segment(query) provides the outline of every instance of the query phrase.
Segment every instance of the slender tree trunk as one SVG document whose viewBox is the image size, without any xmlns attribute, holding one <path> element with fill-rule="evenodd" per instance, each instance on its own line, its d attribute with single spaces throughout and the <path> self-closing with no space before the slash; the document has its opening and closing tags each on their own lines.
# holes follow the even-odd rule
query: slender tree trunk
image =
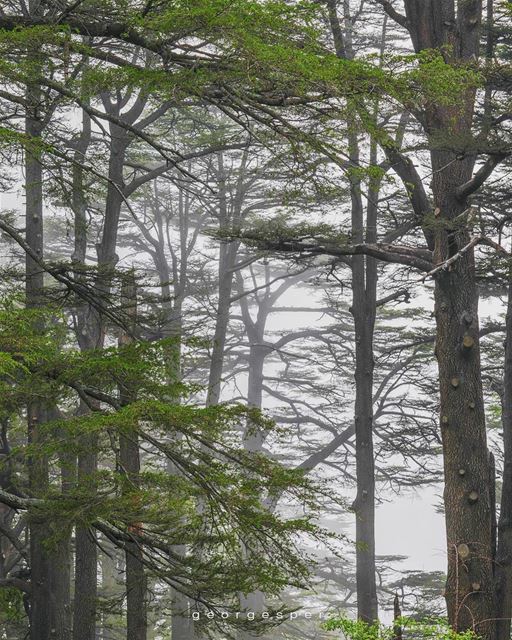
<svg viewBox="0 0 512 640">
<path fill-rule="evenodd" d="M 30 524 L 31 585 L 32 583 L 30 626 L 32 640 L 45 640 L 50 637 L 50 598 L 49 559 L 44 543 L 48 534 L 46 522 L 33 519 Z M 42 178 L 40 160 L 27 152 L 25 167 L 26 175 L 26 243 L 42 256 L 43 245 L 42 232 L 42 195 L 41 190 Z M 26 266 L 26 307 L 36 307 L 40 304 L 43 285 L 43 275 L 39 267 L 27 255 Z M 45 456 L 40 454 L 31 458 L 29 462 L 29 484 L 34 494 L 43 493 L 48 486 L 48 464 Z M 45 411 L 40 401 L 32 401 L 27 408 L 28 432 L 29 443 L 34 447 L 42 441 L 38 426 L 45 421 Z M 26 130 L 28 135 L 35 136 L 40 134 L 36 123 L 28 120 Z"/>
<path fill-rule="evenodd" d="M 356 471 L 357 493 L 353 506 L 356 518 L 356 572 L 358 617 L 365 622 L 372 623 L 378 619 L 378 606 L 376 588 L 375 542 L 375 469 L 373 447 L 373 377 L 374 373 L 373 340 L 376 310 L 375 306 L 376 294 L 376 265 L 373 259 L 355 255 L 352 259 L 352 286 L 353 294 L 352 309 L 355 331 L 355 411 Z M 364 242 L 364 213 L 360 191 L 361 185 L 359 179 L 353 179 L 351 183 L 352 207 L 352 234 L 354 242 Z M 351 135 L 350 145 L 352 162 L 358 163 L 359 157 L 356 137 Z"/>
<path fill-rule="evenodd" d="M 111 541 L 107 539 L 101 539 L 102 552 L 99 557 L 101 569 L 101 585 L 100 596 L 106 602 L 115 600 L 120 600 L 124 590 L 118 582 L 118 578 L 117 555 L 123 551 L 113 545 Z M 118 637 L 114 630 L 121 627 L 121 622 L 119 616 L 114 612 L 108 609 L 101 615 L 101 632 L 100 636 L 101 640 L 112 640 Z"/>
<path fill-rule="evenodd" d="M 509 285 L 506 324 L 505 352 L 502 406 L 502 420 L 504 444 L 504 457 L 503 478 L 500 513 L 498 524 L 498 544 L 496 562 L 497 607 L 497 640 L 509 640 L 511 633 L 512 603 L 512 277 Z"/>
<path fill-rule="evenodd" d="M 228 244 L 222 243 L 219 249 L 219 289 L 215 329 L 209 375 L 207 406 L 217 405 L 220 399 L 222 378 L 227 330 L 231 308 L 230 300 L 232 295 L 233 277 L 233 267 L 235 263 L 239 243 L 233 242 Z"/>
<path fill-rule="evenodd" d="M 73 629 L 73 640 L 95 640 L 96 634 L 97 578 L 97 549 L 94 531 L 86 527 L 77 526 L 75 534 L 75 571 Z M 82 270 L 85 266 L 87 246 L 87 234 L 86 217 L 87 203 L 85 198 L 84 175 L 83 169 L 77 163 L 73 169 L 73 186 L 72 203 L 74 214 L 74 250 L 72 259 L 77 268 L 75 277 L 79 280 L 85 278 Z M 101 347 L 103 334 L 100 317 L 96 310 L 87 304 L 83 304 L 77 313 L 77 338 L 81 350 L 86 351 Z M 78 454 L 77 480 L 79 484 L 92 486 L 93 480 L 97 465 L 96 440 L 95 435 L 85 436 L 81 438 L 82 452 Z M 82 136 L 76 151 L 76 159 L 81 163 L 90 140 L 90 120 L 84 113 Z M 78 410 L 79 415 L 86 415 L 90 410 L 82 401 Z"/>
<path fill-rule="evenodd" d="M 351 262 L 352 276 L 352 310 L 355 332 L 355 399 L 354 414 L 356 457 L 356 475 L 357 491 L 353 506 L 356 518 L 356 581 L 358 618 L 370 624 L 378 620 L 378 605 L 376 585 L 375 540 L 375 468 L 373 448 L 373 390 L 374 368 L 373 345 L 376 311 L 377 267 L 374 258 L 354 255 Z M 370 180 L 369 200 L 365 233 L 364 214 L 360 179 L 355 172 L 350 177 L 352 237 L 354 243 L 373 242 L 377 241 L 377 202 L 380 186 L 378 180 Z M 345 31 L 341 28 L 336 0 L 327 0 L 327 11 L 336 55 L 341 59 L 354 59 L 353 38 L 353 25 L 349 1 L 343 3 Z M 350 162 L 352 169 L 358 169 L 360 165 L 360 154 L 357 133 L 351 130 L 349 125 L 348 141 Z M 371 163 L 376 164 L 377 159 L 376 146 L 372 140 L 371 147 Z"/>
<path fill-rule="evenodd" d="M 249 407 L 258 409 L 262 408 L 263 379 L 264 363 L 268 350 L 257 343 L 262 341 L 264 332 L 265 320 L 262 324 L 254 328 L 262 338 L 250 346 L 247 402 Z M 253 612 L 258 616 L 265 610 L 265 595 L 260 589 L 240 596 L 240 610 L 247 612 Z M 244 438 L 244 449 L 252 453 L 261 452 L 264 440 L 264 435 L 258 427 L 249 420 Z M 255 640 L 258 636 L 249 631 L 242 630 L 239 634 L 239 640 Z"/>
<path fill-rule="evenodd" d="M 77 527 L 75 537 L 75 583 L 74 606 L 73 640 L 95 640 L 96 634 L 97 575 L 97 550 L 93 530 L 83 527 Z M 89 483 L 96 470 L 96 453 L 86 455 L 80 454 L 78 464 L 78 483 Z M 90 444 L 96 449 L 95 442 Z"/>
<path fill-rule="evenodd" d="M 49 640 L 52 636 L 52 621 L 56 619 L 55 602 L 51 589 L 51 558 L 45 543 L 51 533 L 48 529 L 48 521 L 34 517 L 29 523 L 31 584 L 32 588 L 30 602 L 30 640 Z M 40 152 L 37 148 L 42 131 L 42 126 L 38 116 L 41 92 L 39 87 L 30 84 L 27 89 L 28 112 L 25 125 L 26 134 L 31 138 L 33 147 L 26 150 L 25 168 L 26 184 L 26 243 L 39 257 L 43 257 L 44 242 L 43 235 L 43 214 L 42 169 Z M 27 254 L 26 259 L 26 307 L 35 309 L 43 305 L 43 291 L 44 283 L 43 272 L 38 264 Z M 32 495 L 43 495 L 49 486 L 48 460 L 44 454 L 40 453 L 30 457 L 28 464 L 29 485 Z M 28 443 L 35 447 L 43 445 L 44 438 L 39 426 L 47 420 L 46 409 L 42 400 L 32 400 L 27 407 L 28 433 Z M 29 7 L 32 13 L 38 12 L 38 5 L 32 1 Z M 45 328 L 40 326 L 41 332 Z"/>
<path fill-rule="evenodd" d="M 52 609 L 52 616 L 51 625 L 52 633 L 51 637 L 60 640 L 69 640 L 72 632 L 71 597 L 71 569 L 72 563 L 71 528 L 58 532 L 59 538 L 51 557 L 50 578 L 50 589 L 55 605 Z M 61 489 L 63 495 L 69 492 L 74 486 L 76 482 L 76 456 L 72 453 L 64 451 L 59 454 Z M 60 417 L 59 411 L 55 408 L 49 411 L 48 418 L 53 420 Z"/>
<path fill-rule="evenodd" d="M 144 569 L 142 548 L 138 542 L 129 542 L 126 546 L 126 576 L 127 640 L 146 640 L 147 630 L 147 582 Z M 137 433 L 134 431 L 128 435 L 120 435 L 120 451 L 119 455 L 121 470 L 125 477 L 127 495 L 133 494 L 134 508 L 138 508 L 138 499 L 137 492 L 140 486 L 140 453 Z M 121 295 L 123 312 L 129 319 L 129 327 L 134 331 L 136 323 L 137 308 L 136 304 L 136 287 L 133 272 L 126 277 Z M 120 391 L 120 401 L 123 406 L 135 401 L 135 390 L 124 386 Z M 119 340 L 120 347 L 128 345 L 134 340 L 129 333 L 124 333 Z M 132 526 L 135 531 L 142 525 L 135 521 Z"/>
<path fill-rule="evenodd" d="M 110 282 L 116 261 L 115 249 L 117 240 L 117 228 L 123 200 L 122 195 L 124 154 L 128 143 L 120 138 L 120 132 L 115 126 L 109 160 L 109 181 L 105 209 L 105 218 L 101 242 L 97 248 L 98 254 L 98 272 L 95 284 L 95 293 L 100 301 L 106 302 L 110 289 Z M 95 539 L 95 532 L 88 528 L 78 527 L 76 531 L 75 584 L 73 640 L 96 640 L 97 578 L 98 551 Z M 78 341 L 82 350 L 98 349 L 103 347 L 105 336 L 104 320 L 95 308 L 85 305 L 81 311 L 78 324 Z M 83 438 L 84 452 L 79 455 L 78 464 L 78 482 L 90 483 L 97 470 L 96 437 L 92 435 Z M 85 203 L 79 201 L 80 194 L 75 190 L 75 255 L 78 260 L 85 255 L 86 243 L 83 212 Z"/>
<path fill-rule="evenodd" d="M 31 640 L 67 640 L 71 628 L 70 609 L 70 566 L 71 558 L 70 535 L 60 531 L 55 533 L 62 536 L 54 550 L 48 540 L 52 534 L 52 526 L 46 521 L 34 518 L 30 524 L 31 585 L 32 583 L 30 626 Z M 41 157 L 36 147 L 42 132 L 42 126 L 35 114 L 40 98 L 39 87 L 29 87 L 26 99 L 34 112 L 26 118 L 26 133 L 33 139 L 34 149 L 26 152 L 25 170 L 26 178 L 26 243 L 41 259 L 44 253 L 42 171 Z M 26 260 L 26 304 L 29 309 L 44 306 L 43 294 L 44 282 L 43 272 L 38 264 L 27 255 Z M 41 399 L 30 403 L 27 410 L 29 444 L 44 447 L 44 436 L 40 431 L 40 425 L 54 416 L 54 412 Z M 44 454 L 40 453 L 31 457 L 29 464 L 29 484 L 33 495 L 43 494 L 49 486 L 49 473 L 48 460 Z M 70 470 L 63 466 L 62 473 L 62 490 L 69 488 Z"/>
<path fill-rule="evenodd" d="M 265 359 L 269 352 L 268 348 L 260 344 L 263 340 L 264 325 L 256 328 L 261 337 L 258 344 L 251 344 L 249 355 L 249 365 L 248 384 L 247 403 L 249 407 L 261 410 L 262 408 L 263 385 L 264 379 L 264 367 Z M 244 447 L 248 452 L 257 453 L 261 452 L 264 440 L 264 433 L 256 425 L 248 424 L 244 439 Z"/>
<path fill-rule="evenodd" d="M 219 287 L 215 329 L 209 375 L 207 402 L 207 406 L 217 405 L 220 400 L 226 338 L 231 308 L 231 299 L 235 264 L 240 242 L 234 241 L 227 243 L 220 243 L 219 250 L 218 283 Z M 229 218 L 223 152 L 217 155 L 218 160 L 219 222 L 221 228 L 229 223 Z M 236 222 L 240 217 L 241 197 L 237 190 L 233 205 L 235 212 L 232 222 Z"/>
</svg>

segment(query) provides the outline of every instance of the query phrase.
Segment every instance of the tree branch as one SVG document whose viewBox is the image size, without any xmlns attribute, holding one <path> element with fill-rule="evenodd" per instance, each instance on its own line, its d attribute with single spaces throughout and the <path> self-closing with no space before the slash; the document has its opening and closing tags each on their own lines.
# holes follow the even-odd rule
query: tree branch
<svg viewBox="0 0 512 640">
<path fill-rule="evenodd" d="M 393 19 L 396 23 L 408 30 L 409 28 L 409 22 L 406 16 L 398 12 L 393 6 L 389 0 L 374 0 L 382 6 L 387 15 Z"/>
<path fill-rule="evenodd" d="M 432 259 L 432 252 L 428 249 L 411 247 L 380 243 L 367 243 L 352 245 L 340 245 L 331 240 L 317 239 L 284 239 L 270 240 L 249 232 L 245 232 L 239 237 L 243 241 L 255 242 L 259 248 L 277 252 L 313 255 L 328 255 L 339 257 L 354 255 L 368 255 L 384 262 L 403 264 L 421 271 L 430 272 L 433 266 Z"/>
<path fill-rule="evenodd" d="M 460 201 L 464 201 L 481 187 L 493 172 L 497 165 L 501 163 L 506 158 L 510 156 L 510 153 L 503 152 L 490 155 L 487 160 L 471 179 L 457 189 L 456 196 Z"/>
</svg>

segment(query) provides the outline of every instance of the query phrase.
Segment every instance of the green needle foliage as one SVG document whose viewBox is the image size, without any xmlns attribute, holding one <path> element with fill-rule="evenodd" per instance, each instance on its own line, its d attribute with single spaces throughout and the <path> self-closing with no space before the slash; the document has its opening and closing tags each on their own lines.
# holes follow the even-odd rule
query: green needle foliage
<svg viewBox="0 0 512 640">
<path fill-rule="evenodd" d="M 132 537 L 140 542 L 148 575 L 167 583 L 210 610 L 236 609 L 239 594 L 259 589 L 274 597 L 287 585 L 306 586 L 311 560 L 298 550 L 298 543 L 307 537 L 334 544 L 335 540 L 314 523 L 319 492 L 325 491 L 309 483 L 301 473 L 287 469 L 263 455 L 244 451 L 240 434 L 247 423 L 270 432 L 274 425 L 257 411 L 238 405 L 222 405 L 205 408 L 191 402 L 189 387 L 167 383 L 170 340 L 139 342 L 103 350 L 80 352 L 72 344 L 67 328 L 55 308 L 28 310 L 12 300 L 4 303 L 0 313 L 0 417 L 14 425 L 21 415 L 28 400 L 44 406 L 49 420 L 39 425 L 39 442 L 30 445 L 22 437 L 1 464 L 10 470 L 10 492 L 36 499 L 28 505 L 29 517 L 44 521 L 48 527 L 47 548 L 51 551 L 76 525 L 99 530 L 120 548 Z M 120 438 L 138 440 L 143 466 L 136 480 L 122 468 L 119 458 Z M 50 484 L 29 495 L 24 463 L 43 460 L 50 468 Z M 97 471 L 77 482 L 76 459 L 95 441 L 99 464 Z M 264 506 L 283 493 L 290 504 L 300 505 L 303 516 L 284 518 Z M 186 556 L 172 552 L 173 545 L 187 545 Z M 90 406 L 87 414 L 75 411 L 80 401 Z M 15 602 L 10 599 L 5 613 L 11 616 Z M 64 471 L 68 482 L 64 491 L 59 475 Z"/>
<path fill-rule="evenodd" d="M 472 631 L 457 632 L 450 627 L 445 620 L 418 621 L 404 616 L 394 621 L 393 625 L 389 626 L 378 624 L 371 625 L 359 620 L 351 620 L 347 618 L 332 618 L 322 626 L 327 630 L 334 631 L 338 630 L 342 632 L 342 637 L 347 640 L 394 640 L 401 638 L 409 640 L 477 640 L 478 636 Z"/>
</svg>

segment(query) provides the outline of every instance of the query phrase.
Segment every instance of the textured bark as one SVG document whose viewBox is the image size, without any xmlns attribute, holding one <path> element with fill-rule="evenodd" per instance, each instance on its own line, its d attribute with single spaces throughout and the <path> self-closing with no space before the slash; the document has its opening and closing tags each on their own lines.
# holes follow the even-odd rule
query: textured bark
<svg viewBox="0 0 512 640">
<path fill-rule="evenodd" d="M 440 388 L 440 413 L 445 481 L 444 497 L 448 556 L 448 573 L 445 594 L 450 624 L 457 630 L 473 629 L 486 640 L 495 638 L 495 589 L 493 577 L 494 529 L 494 510 L 490 458 L 487 449 L 479 344 L 478 311 L 478 295 L 475 278 L 474 251 L 472 247 L 460 255 L 449 268 L 437 271 L 435 278 L 435 312 L 437 328 L 436 354 L 439 368 Z M 440 264 L 454 256 L 470 242 L 470 229 L 460 216 L 468 207 L 467 199 L 486 177 L 486 172 L 479 174 L 482 179 L 472 184 L 475 157 L 470 152 L 463 156 L 447 148 L 447 141 L 471 137 L 476 93 L 468 88 L 455 105 L 428 104 L 421 116 L 431 145 L 432 189 L 437 222 L 434 231 L 434 264 Z M 456 3 L 452 0 L 405 0 L 406 25 L 417 52 L 427 49 L 438 49 L 447 63 L 457 65 L 478 58 L 482 16 L 482 0 L 471 0 Z M 416 216 L 426 212 L 415 209 Z"/>
<path fill-rule="evenodd" d="M 446 599 L 450 624 L 457 630 L 473 629 L 485 638 L 493 638 L 495 631 L 495 592 L 493 576 L 494 526 L 494 509 L 489 456 L 487 448 L 479 343 L 478 302 L 473 249 L 461 254 L 448 270 L 437 272 L 435 287 L 435 312 L 437 328 L 436 353 L 439 369 L 441 422 L 445 484 L 444 496 L 448 559 Z M 434 147 L 431 151 L 434 205 L 439 222 L 435 230 L 434 263 L 439 264 L 453 256 L 470 242 L 469 228 L 454 222 L 468 207 L 467 197 L 460 197 L 460 188 L 472 179 L 475 159 L 471 156 L 460 158 L 455 151 L 439 149 Z M 458 60 L 465 60 L 478 54 L 479 29 L 482 8 L 479 2 L 461 3 L 456 17 L 457 38 L 452 29 L 453 3 L 432 3 L 432 10 L 441 12 L 442 26 L 437 15 L 429 27 L 431 32 L 428 41 L 437 47 L 451 43 Z M 475 95 L 469 90 L 458 107 L 434 107 L 426 114 L 427 127 L 434 141 L 471 132 Z M 417 42 L 424 42 L 427 35 L 427 20 L 422 18 L 417 26 Z M 407 2 L 407 8 L 418 10 L 419 2 Z"/>
<path fill-rule="evenodd" d="M 511 632 L 512 604 L 512 280 L 509 285 L 506 324 L 505 354 L 502 405 L 502 420 L 504 444 L 504 455 L 503 478 L 500 514 L 498 525 L 498 544 L 496 560 L 497 608 L 497 640 L 509 640 Z"/>
<path fill-rule="evenodd" d="M 493 637 L 494 604 L 493 565 L 493 516 L 494 506 L 491 502 L 490 470 L 486 439 L 485 418 L 481 378 L 478 327 L 478 299 L 474 278 L 473 255 L 464 255 L 456 262 L 452 271 L 437 277 L 435 291 L 437 330 L 436 352 L 439 368 L 441 421 L 445 483 L 444 497 L 448 556 L 448 572 L 446 588 L 446 599 L 450 624 L 458 630 L 473 628 L 488 639 Z M 474 344 L 469 349 L 463 346 L 464 337 L 470 337 Z M 445 244 L 439 237 L 435 244 Z M 439 231 L 438 236 L 447 234 Z"/>
</svg>

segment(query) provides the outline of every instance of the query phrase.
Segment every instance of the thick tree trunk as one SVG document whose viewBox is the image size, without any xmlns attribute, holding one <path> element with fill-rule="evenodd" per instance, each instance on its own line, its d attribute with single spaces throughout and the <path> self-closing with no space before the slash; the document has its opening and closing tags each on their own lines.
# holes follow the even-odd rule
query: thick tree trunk
<svg viewBox="0 0 512 640">
<path fill-rule="evenodd" d="M 440 388 L 440 413 L 445 481 L 444 495 L 448 561 L 446 600 L 450 624 L 457 630 L 471 629 L 487 640 L 495 638 L 496 600 L 493 574 L 494 552 L 494 508 L 490 458 L 487 447 L 479 345 L 478 299 L 473 248 L 458 252 L 469 244 L 471 228 L 467 214 L 467 196 L 458 195 L 458 189 L 473 177 L 474 155 L 468 152 L 464 156 L 447 148 L 449 144 L 471 139 L 476 92 L 471 89 L 461 89 L 460 95 L 451 106 L 434 101 L 426 105 L 421 117 L 430 143 L 435 221 L 434 263 L 438 265 L 452 257 L 458 257 L 451 266 L 438 272 L 435 278 L 435 312 L 437 328 L 436 354 L 439 368 Z M 437 50 L 446 63 L 458 68 L 479 59 L 482 17 L 482 0 L 459 2 L 452 0 L 404 0 L 405 18 L 388 8 L 389 14 L 408 29 L 416 52 Z M 426 213 L 411 193 L 411 203 L 419 220 Z M 432 222 L 425 219 L 426 237 L 430 244 Z M 416 174 L 416 195 L 423 189 Z"/>
<path fill-rule="evenodd" d="M 512 279 L 509 285 L 506 324 L 505 355 L 502 406 L 502 420 L 504 444 L 504 456 L 503 479 L 499 522 L 498 523 L 498 543 L 496 563 L 497 611 L 497 640 L 510 640 L 512 611 Z"/>
<path fill-rule="evenodd" d="M 496 617 L 493 571 L 494 558 L 492 486 L 487 445 L 479 343 L 478 296 L 476 285 L 473 250 L 460 255 L 449 269 L 440 271 L 435 283 L 435 312 L 437 327 L 436 356 L 438 361 L 440 386 L 440 407 L 445 484 L 444 496 L 448 560 L 446 599 L 450 624 L 457 630 L 473 629 L 485 638 L 493 638 Z M 470 239 L 468 231 L 463 227 L 459 230 L 451 229 L 451 223 L 467 209 L 467 203 L 458 201 L 454 194 L 458 186 L 471 178 L 473 163 L 467 160 L 456 160 L 455 155 L 445 152 L 432 152 L 434 177 L 433 186 L 436 210 L 440 222 L 435 232 L 435 263 L 440 264 L 466 246 Z"/>
</svg>

